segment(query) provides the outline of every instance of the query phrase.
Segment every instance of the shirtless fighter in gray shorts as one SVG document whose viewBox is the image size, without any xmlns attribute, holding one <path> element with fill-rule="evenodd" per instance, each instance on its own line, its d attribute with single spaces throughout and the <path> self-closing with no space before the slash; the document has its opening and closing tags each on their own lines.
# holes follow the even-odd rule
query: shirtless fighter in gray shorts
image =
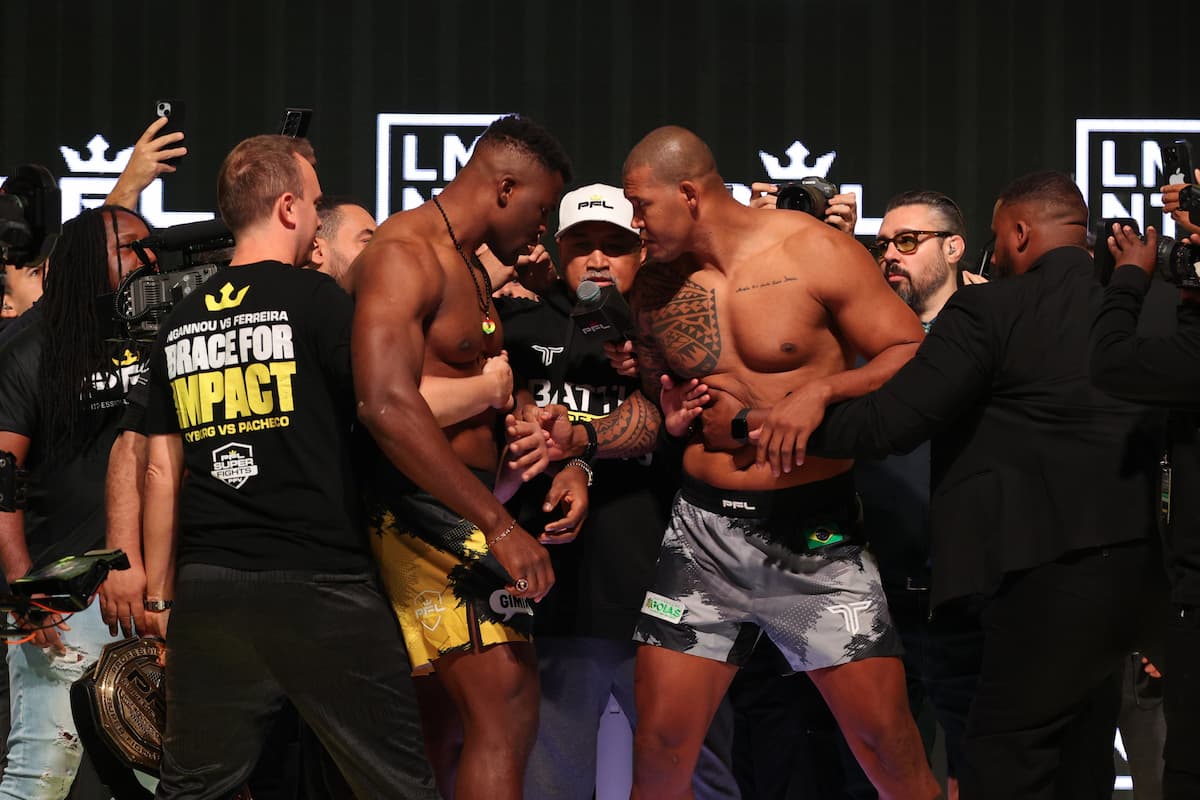
<svg viewBox="0 0 1200 800">
<path fill-rule="evenodd" d="M 761 630 L 777 643 L 796 670 L 805 670 L 824 696 L 864 770 L 884 799 L 925 800 L 939 795 L 907 703 L 898 647 L 872 557 L 859 546 L 850 461 L 803 457 L 801 430 L 812 430 L 828 402 L 863 394 L 879 386 L 912 356 L 923 335 L 918 319 L 889 288 L 869 254 L 850 237 L 800 212 L 768 212 L 743 206 L 730 197 L 707 146 L 691 132 L 670 126 L 652 132 L 633 148 L 624 165 L 624 187 L 648 253 L 631 295 L 637 322 L 637 352 L 645 390 L 656 394 L 662 374 L 704 382 L 711 400 L 703 410 L 703 432 L 693 436 L 683 456 L 685 477 L 663 545 L 655 584 L 647 594 L 637 638 L 654 645 L 640 648 L 637 659 L 634 798 L 690 798 L 690 775 L 711 716 Z M 851 370 L 856 353 L 870 360 Z"/>
</svg>

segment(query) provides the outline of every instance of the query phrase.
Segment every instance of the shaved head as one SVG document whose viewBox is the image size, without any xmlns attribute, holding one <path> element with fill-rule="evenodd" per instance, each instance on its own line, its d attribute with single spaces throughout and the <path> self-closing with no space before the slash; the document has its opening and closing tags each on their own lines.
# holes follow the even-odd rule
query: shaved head
<svg viewBox="0 0 1200 800">
<path fill-rule="evenodd" d="M 1039 220 L 1061 224 L 1074 224 L 1086 226 L 1088 213 L 1085 201 L 1078 187 L 1068 175 L 1054 171 L 1045 171 L 1027 175 L 1012 181 L 1001 194 L 997 206 L 1020 206 L 1030 208 Z"/>
<path fill-rule="evenodd" d="M 687 180 L 699 183 L 721 182 L 713 155 L 708 146 L 693 132 L 679 126 L 664 126 L 650 132 L 631 150 L 624 164 L 623 171 L 625 175 L 640 167 L 649 167 L 654 177 L 663 183 L 674 184 Z"/>
</svg>

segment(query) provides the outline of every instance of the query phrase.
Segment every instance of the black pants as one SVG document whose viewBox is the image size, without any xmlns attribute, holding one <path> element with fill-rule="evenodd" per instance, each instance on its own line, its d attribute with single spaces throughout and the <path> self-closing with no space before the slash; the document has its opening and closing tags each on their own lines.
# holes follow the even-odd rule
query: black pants
<svg viewBox="0 0 1200 800">
<path fill-rule="evenodd" d="M 963 761 L 962 746 L 968 714 L 978 683 L 984 639 L 975 598 L 963 598 L 943 604 L 930 614 L 928 593 L 885 586 L 891 613 L 905 648 L 904 660 L 910 705 L 925 743 L 927 756 L 931 753 L 934 733 L 932 720 L 925 720 L 924 707 L 931 707 L 935 721 L 943 727 L 949 777 L 956 777 Z"/>
<path fill-rule="evenodd" d="M 960 775 L 962 800 L 1038 800 L 1088 798 L 1110 800 L 1114 776 L 1112 746 L 1120 704 L 1120 683 L 1124 657 L 1139 647 L 1139 630 L 1145 618 L 1147 598 L 1166 581 L 1157 547 L 1142 541 L 1072 553 L 1054 562 L 1008 576 L 1000 590 L 989 601 L 982 616 L 985 641 L 980 681 L 970 712 L 964 744 L 965 766 Z"/>
<path fill-rule="evenodd" d="M 373 575 L 318 574 L 291 572 L 247 572 L 206 565 L 187 565 L 180 570 L 168 632 L 167 725 L 158 798 L 197 800 L 228 797 L 249 775 L 258 761 L 264 738 L 286 699 L 290 700 L 360 798 L 437 798 L 423 746 L 406 653 L 397 622 Z"/>
<path fill-rule="evenodd" d="M 1164 711 L 1168 728 L 1164 753 L 1165 766 L 1163 784 L 1163 800 L 1193 800 L 1200 797 L 1200 609 L 1193 607 L 1176 607 L 1167 631 L 1167 653 L 1164 668 Z"/>
</svg>

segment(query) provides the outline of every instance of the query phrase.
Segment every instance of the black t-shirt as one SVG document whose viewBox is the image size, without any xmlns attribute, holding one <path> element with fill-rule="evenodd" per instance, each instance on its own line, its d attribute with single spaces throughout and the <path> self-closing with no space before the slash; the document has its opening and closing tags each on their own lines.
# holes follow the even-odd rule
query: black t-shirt
<svg viewBox="0 0 1200 800">
<path fill-rule="evenodd" d="M 352 301 L 331 278 L 316 271 L 296 269 L 276 261 L 224 268 L 176 306 L 160 333 L 151 360 L 146 426 L 149 435 L 181 433 L 186 470 L 180 497 L 178 563 L 203 563 L 247 570 L 285 569 L 357 572 L 370 564 L 351 464 L 351 439 L 354 411 L 349 352 Z"/>
<path fill-rule="evenodd" d="M 47 430 L 56 423 L 41 419 L 38 375 L 46 336 L 53 335 L 42 320 L 39 307 L 26 312 L 23 329 L 0 347 L 0 429 L 30 438 L 26 467 L 30 472 L 29 502 L 25 515 L 25 537 L 34 568 L 40 567 L 65 556 L 103 547 L 105 539 L 104 495 L 108 457 L 117 432 L 117 423 L 123 411 L 123 395 L 146 366 L 136 353 L 124 344 L 114 344 L 109 354 L 111 366 L 96 373 L 86 390 L 88 399 L 84 418 L 86 429 L 76 445 L 61 446 L 56 454 L 47 452 Z"/>
<path fill-rule="evenodd" d="M 636 625 L 644 595 L 652 580 L 679 473 L 681 450 L 668 454 L 661 450 L 636 459 L 598 459 L 594 465 L 595 482 L 589 490 L 589 516 L 575 542 L 549 547 L 556 576 L 555 586 L 537 609 L 535 628 L 540 635 L 589 636 L 629 640 Z M 573 420 L 593 419 L 612 413 L 638 386 L 637 380 L 620 376 L 611 368 L 599 340 L 581 335 L 568 318 L 573 299 L 561 281 L 543 294 L 543 302 L 504 298 L 497 302 L 504 324 L 505 344 L 513 371 L 532 393 L 537 404 L 560 403 L 569 408 Z M 510 504 L 524 526 L 532 532 L 540 531 L 547 521 L 561 517 L 560 510 L 548 516 L 540 511 L 550 480 L 543 476 L 525 485 Z"/>
</svg>

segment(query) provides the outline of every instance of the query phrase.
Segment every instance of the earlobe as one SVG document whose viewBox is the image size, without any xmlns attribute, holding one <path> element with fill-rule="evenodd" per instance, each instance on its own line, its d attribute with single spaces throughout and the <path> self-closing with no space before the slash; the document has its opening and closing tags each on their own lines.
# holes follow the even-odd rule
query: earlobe
<svg viewBox="0 0 1200 800">
<path fill-rule="evenodd" d="M 324 261 L 323 246 L 323 237 L 315 237 L 312 245 L 310 257 L 311 263 L 318 266 L 322 265 Z"/>
<path fill-rule="evenodd" d="M 292 228 L 297 224 L 297 217 L 295 209 L 295 203 L 296 197 L 291 193 L 285 193 L 279 198 L 278 216 L 285 227 Z"/>
<path fill-rule="evenodd" d="M 508 204 L 510 200 L 516 184 L 515 180 L 510 176 L 505 176 L 500 180 L 498 190 L 497 200 L 498 204 L 501 208 L 505 208 Z"/>
<path fill-rule="evenodd" d="M 690 209 L 694 211 L 696 209 L 698 200 L 698 193 L 697 186 L 691 181 L 682 181 L 679 185 L 680 191 L 684 196 L 686 202 Z"/>
<path fill-rule="evenodd" d="M 1016 242 L 1017 250 L 1022 252 L 1029 247 L 1031 240 L 1031 228 L 1025 221 L 1018 221 L 1015 226 Z"/>
</svg>

